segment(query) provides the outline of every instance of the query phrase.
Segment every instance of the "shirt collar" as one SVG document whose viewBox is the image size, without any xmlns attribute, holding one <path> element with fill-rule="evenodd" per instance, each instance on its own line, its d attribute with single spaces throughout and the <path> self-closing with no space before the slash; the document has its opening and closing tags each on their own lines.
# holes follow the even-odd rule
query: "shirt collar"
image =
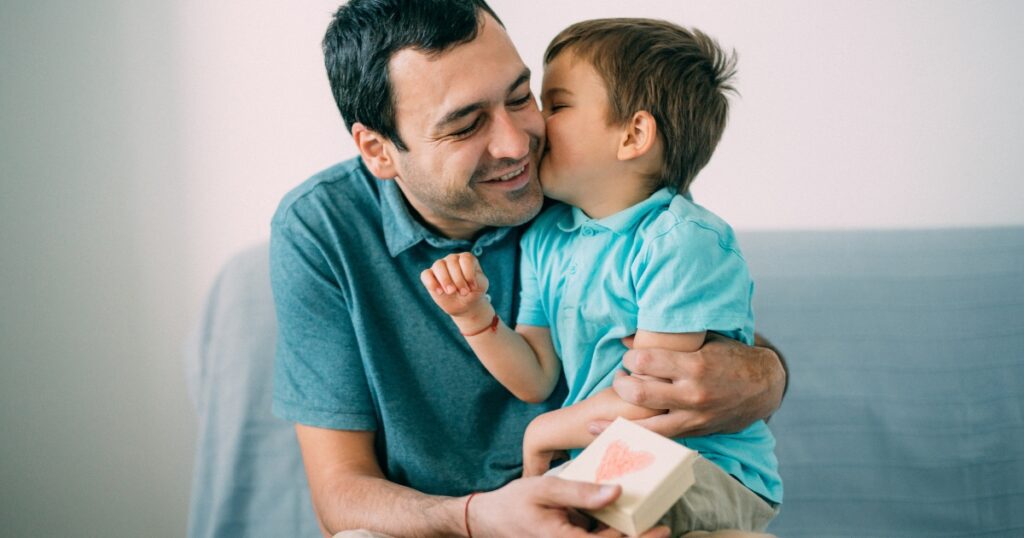
<svg viewBox="0 0 1024 538">
<path fill-rule="evenodd" d="M 438 249 L 468 251 L 476 247 L 486 247 L 498 241 L 509 233 L 509 227 L 489 228 L 474 241 L 453 239 L 441 236 L 427 229 L 411 213 L 403 194 L 395 181 L 376 179 L 381 195 L 381 216 L 385 242 L 391 256 L 395 257 L 423 240 Z"/>
<path fill-rule="evenodd" d="M 635 205 L 602 219 L 593 219 L 587 216 L 583 211 L 576 207 L 571 208 L 571 217 L 558 222 L 558 226 L 562 231 L 571 232 L 575 231 L 587 224 L 619 234 L 629 232 L 648 214 L 655 209 L 669 205 L 675 193 L 670 188 L 662 188 L 644 200 Z"/>
</svg>

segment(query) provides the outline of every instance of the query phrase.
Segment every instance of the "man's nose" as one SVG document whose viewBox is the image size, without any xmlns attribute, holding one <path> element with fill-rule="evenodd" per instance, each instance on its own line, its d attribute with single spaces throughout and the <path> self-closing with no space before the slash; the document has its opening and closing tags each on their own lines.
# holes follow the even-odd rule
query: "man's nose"
<svg viewBox="0 0 1024 538">
<path fill-rule="evenodd" d="M 489 152 L 494 159 L 521 159 L 528 154 L 530 147 L 530 134 L 516 120 L 508 111 L 501 110 L 494 117 Z"/>
</svg>

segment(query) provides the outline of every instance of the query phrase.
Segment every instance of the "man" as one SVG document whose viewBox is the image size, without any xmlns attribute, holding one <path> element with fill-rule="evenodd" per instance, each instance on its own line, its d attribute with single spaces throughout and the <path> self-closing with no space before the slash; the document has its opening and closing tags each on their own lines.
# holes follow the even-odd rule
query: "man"
<svg viewBox="0 0 1024 538">
<path fill-rule="evenodd" d="M 544 146 L 544 123 L 529 87 L 530 75 L 493 11 L 481 0 L 354 0 L 338 10 L 324 40 L 325 60 L 335 99 L 362 156 L 319 173 L 286 196 L 273 220 L 271 269 L 279 329 L 274 401 L 275 414 L 295 422 L 317 515 L 326 534 L 357 527 L 391 535 L 588 536 L 585 520 L 569 508 L 596 508 L 614 501 L 619 489 L 569 482 L 549 477 L 518 480 L 523 430 L 534 416 L 558 406 L 565 393 L 558 390 L 545 404 L 531 405 L 518 401 L 487 373 L 420 285 L 418 273 L 435 260 L 456 251 L 473 251 L 491 278 L 491 303 L 508 320 L 516 307 L 515 275 L 518 228 L 538 213 L 543 202 L 536 171 Z M 774 352 L 719 339 L 693 355 L 654 351 L 632 352 L 623 359 L 632 372 L 649 377 L 621 376 L 614 385 L 621 398 L 646 407 L 671 410 L 643 424 L 671 436 L 738 430 L 775 410 L 784 390 L 785 372 Z"/>
</svg>

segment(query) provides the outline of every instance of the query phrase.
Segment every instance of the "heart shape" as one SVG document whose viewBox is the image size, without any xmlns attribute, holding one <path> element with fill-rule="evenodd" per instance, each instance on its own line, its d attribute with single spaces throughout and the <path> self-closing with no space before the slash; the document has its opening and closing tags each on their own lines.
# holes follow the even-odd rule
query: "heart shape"
<svg viewBox="0 0 1024 538">
<path fill-rule="evenodd" d="M 655 459 L 654 454 L 640 450 L 630 450 L 626 443 L 621 440 L 616 440 L 609 445 L 604 454 L 596 472 L 596 483 L 605 482 L 647 468 Z"/>
</svg>

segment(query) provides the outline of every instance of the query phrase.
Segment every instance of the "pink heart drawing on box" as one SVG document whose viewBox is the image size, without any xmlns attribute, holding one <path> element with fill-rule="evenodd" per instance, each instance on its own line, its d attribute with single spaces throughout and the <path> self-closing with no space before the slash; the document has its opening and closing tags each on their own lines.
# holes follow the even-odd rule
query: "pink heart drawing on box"
<svg viewBox="0 0 1024 538">
<path fill-rule="evenodd" d="M 652 453 L 639 450 L 630 450 L 626 443 L 620 440 L 616 440 L 607 448 L 596 473 L 596 483 L 611 480 L 646 468 L 656 459 Z"/>
</svg>

